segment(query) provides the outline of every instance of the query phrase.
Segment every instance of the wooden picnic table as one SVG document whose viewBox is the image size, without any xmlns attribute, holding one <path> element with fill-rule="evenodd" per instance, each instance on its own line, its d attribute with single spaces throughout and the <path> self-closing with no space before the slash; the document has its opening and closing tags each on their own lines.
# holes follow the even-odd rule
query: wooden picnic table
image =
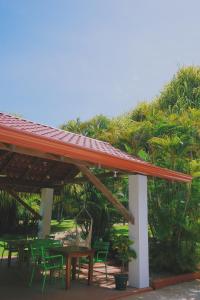
<svg viewBox="0 0 200 300">
<path fill-rule="evenodd" d="M 51 252 L 55 254 L 61 254 L 66 260 L 66 279 L 65 277 L 66 283 L 66 289 L 69 289 L 70 287 L 71 269 L 71 265 L 72 267 L 72 279 L 76 279 L 76 269 L 78 258 L 83 257 L 88 257 L 88 285 L 90 285 L 92 281 L 93 273 L 93 261 L 95 250 L 93 249 L 89 249 L 85 247 L 70 246 L 64 247 L 58 247 L 50 249 Z"/>
</svg>

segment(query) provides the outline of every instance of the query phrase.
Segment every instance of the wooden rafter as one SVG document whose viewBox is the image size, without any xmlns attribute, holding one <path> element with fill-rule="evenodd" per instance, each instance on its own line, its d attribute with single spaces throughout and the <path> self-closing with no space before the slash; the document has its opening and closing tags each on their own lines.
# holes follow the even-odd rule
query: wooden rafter
<svg viewBox="0 0 200 300">
<path fill-rule="evenodd" d="M 47 178 L 45 181 L 40 181 L 24 179 L 20 177 L 21 178 L 11 178 L 7 177 L 3 178 L 0 177 L 0 185 L 3 186 L 9 185 L 7 186 L 17 185 L 23 187 L 23 186 L 28 187 L 36 187 L 40 188 L 45 187 L 60 187 L 66 184 L 84 184 L 87 180 L 87 178 L 83 176 L 82 177 L 74 178 L 67 178 L 63 180 L 52 180 L 50 177 L 49 181 Z M 105 173 L 97 175 L 95 176 L 99 179 L 104 179 L 113 176 L 113 172 L 109 172 Z M 122 175 L 118 175 L 118 178 L 115 179 L 119 179 Z"/>
<path fill-rule="evenodd" d="M 21 154 L 37 157 L 50 160 L 58 161 L 60 162 L 74 164 L 79 163 L 83 164 L 84 162 L 82 161 L 76 160 L 62 156 L 48 153 L 44 153 L 36 150 L 30 149 L 23 147 L 21 147 L 10 144 L 0 142 L 0 149 Z M 95 164 L 93 164 L 86 162 L 85 163 L 88 166 L 92 166 Z"/>
<path fill-rule="evenodd" d="M 23 179 L 9 178 L 0 178 L 0 185 L 14 185 L 34 187 L 41 187 L 39 188 L 46 187 L 50 187 L 58 185 L 62 185 L 61 184 L 57 184 L 51 181 L 45 180 L 47 181 L 41 181 L 27 180 Z"/>
<path fill-rule="evenodd" d="M 36 163 L 38 159 L 37 157 L 33 157 L 32 156 L 31 161 L 29 164 L 31 167 L 31 168 L 27 167 L 27 169 L 23 172 L 25 173 L 21 174 L 20 179 L 26 178 L 29 173 L 30 172 L 31 172 L 32 166 L 32 165 Z"/>
<path fill-rule="evenodd" d="M 4 173 L 5 170 L 9 163 L 12 159 L 12 158 L 14 155 L 14 153 L 8 153 L 7 157 L 5 159 L 4 157 L 3 163 L 0 168 L 0 172 L 1 174 Z"/>
<path fill-rule="evenodd" d="M 102 193 L 117 209 L 127 221 L 132 223 L 133 225 L 134 223 L 134 218 L 124 206 L 117 200 L 102 182 L 86 167 L 83 165 L 77 165 L 84 176 L 86 176 L 93 184 L 98 190 L 102 192 Z"/>
<path fill-rule="evenodd" d="M 55 161 L 48 161 L 47 165 L 48 165 L 46 170 L 43 176 L 43 180 L 45 181 L 48 177 L 50 179 L 52 175 L 51 176 L 52 171 L 55 172 L 57 168 L 57 162 Z"/>
<path fill-rule="evenodd" d="M 74 165 L 68 165 L 67 174 L 63 174 L 63 178 L 61 179 L 59 178 L 60 176 L 59 172 L 60 166 L 60 162 L 54 161 L 50 161 L 49 159 L 48 163 L 49 167 L 47 169 L 43 178 L 44 183 L 48 179 L 54 185 L 63 185 L 69 181 L 67 180 L 73 180 L 76 175 L 80 172 L 78 168 Z M 58 179 L 54 178 L 54 174 L 57 173 L 59 174 L 58 177 Z"/>
<path fill-rule="evenodd" d="M 14 190 L 10 189 L 7 188 L 6 191 L 18 202 L 28 210 L 35 218 L 40 220 L 42 217 L 26 203 L 24 202 Z"/>
<path fill-rule="evenodd" d="M 64 183 L 67 184 L 84 184 L 87 180 L 88 179 L 84 176 L 80 176 L 82 177 L 77 177 L 73 179 L 68 179 L 64 180 Z M 95 176 L 99 179 L 103 179 L 111 177 L 115 176 L 113 175 L 115 174 L 111 171 L 112 172 L 106 172 L 96 175 Z M 118 180 L 124 176 L 126 176 L 126 174 L 124 173 L 118 173 L 116 178 L 114 179 L 117 180 Z"/>
<path fill-rule="evenodd" d="M 68 170 L 66 175 L 63 179 L 62 181 L 64 181 L 64 183 L 65 183 L 71 180 L 72 181 L 76 179 L 75 177 L 80 173 L 80 170 L 73 164 L 69 170 Z"/>
</svg>

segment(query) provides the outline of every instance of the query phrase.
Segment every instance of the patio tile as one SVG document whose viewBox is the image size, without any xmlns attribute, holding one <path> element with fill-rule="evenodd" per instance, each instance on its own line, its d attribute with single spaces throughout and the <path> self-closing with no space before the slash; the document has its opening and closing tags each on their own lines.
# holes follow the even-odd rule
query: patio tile
<svg viewBox="0 0 200 300">
<path fill-rule="evenodd" d="M 28 286 L 28 281 L 29 277 L 27 268 L 25 266 L 20 268 L 18 267 L 17 263 L 12 260 L 12 264 L 10 268 L 7 268 L 6 261 L 5 259 L 4 261 L 0 266 L 0 282 L 1 300 L 39 300 L 43 299 L 54 300 L 64 300 L 68 299 L 73 300 L 84 300 L 88 299 L 103 300 L 111 300 L 120 299 L 127 296 L 131 294 L 135 294 L 138 290 L 137 289 L 129 288 L 125 291 L 118 291 L 114 289 L 114 280 L 113 273 L 119 272 L 119 269 L 115 267 L 111 266 L 108 267 L 108 279 L 106 282 L 105 271 L 104 267 L 99 265 L 94 267 L 94 277 L 93 284 L 90 286 L 87 285 L 87 268 L 82 268 L 79 280 L 71 281 L 71 288 L 67 291 L 61 287 L 61 281 L 57 280 L 56 282 L 51 284 L 47 283 L 46 289 L 44 294 L 41 293 L 41 282 L 38 277 L 38 279 L 34 280 L 33 286 L 30 289 Z"/>
</svg>

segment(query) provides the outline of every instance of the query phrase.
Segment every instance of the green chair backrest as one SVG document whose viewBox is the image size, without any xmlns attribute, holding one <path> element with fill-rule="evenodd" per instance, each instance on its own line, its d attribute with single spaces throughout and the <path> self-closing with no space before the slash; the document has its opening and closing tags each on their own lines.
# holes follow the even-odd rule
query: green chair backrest
<svg viewBox="0 0 200 300">
<path fill-rule="evenodd" d="M 52 247 L 61 247 L 62 245 L 62 241 L 60 240 L 54 240 L 50 239 L 49 241 L 49 245 Z"/>
<path fill-rule="evenodd" d="M 32 262 L 36 263 L 34 262 L 38 262 L 38 261 L 42 256 L 42 252 L 41 247 L 42 247 L 41 245 L 32 243 L 31 245 L 30 243 L 30 245 L 31 258 Z"/>
<path fill-rule="evenodd" d="M 45 265 L 45 259 L 47 255 L 48 255 L 47 250 L 44 246 L 37 244 L 39 245 L 32 245 L 30 246 L 31 250 L 31 259 L 33 263 L 42 266 L 40 265 Z"/>
<path fill-rule="evenodd" d="M 60 240 L 42 239 L 36 239 L 30 244 L 31 254 L 33 260 L 37 259 L 39 257 L 44 257 L 48 251 L 48 249 L 57 247 L 61 247 L 62 246 L 62 242 Z"/>
<path fill-rule="evenodd" d="M 95 241 L 93 247 L 96 251 L 106 251 L 108 252 L 110 244 L 109 242 L 97 241 Z"/>
</svg>

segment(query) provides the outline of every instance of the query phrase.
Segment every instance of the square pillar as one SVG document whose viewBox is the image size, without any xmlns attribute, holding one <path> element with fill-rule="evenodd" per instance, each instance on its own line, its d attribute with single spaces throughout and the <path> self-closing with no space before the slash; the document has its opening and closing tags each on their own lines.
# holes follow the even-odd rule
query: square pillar
<svg viewBox="0 0 200 300">
<path fill-rule="evenodd" d="M 40 238 L 44 238 L 48 235 L 50 234 L 51 218 L 52 213 L 53 195 L 54 190 L 51 188 L 42 188 L 41 191 L 41 197 L 40 214 L 42 217 L 42 218 L 39 223 L 39 227 L 38 236 Z"/>
<path fill-rule="evenodd" d="M 149 274 L 148 237 L 148 217 L 147 194 L 147 177 L 142 175 L 129 175 L 129 210 L 133 215 L 135 219 L 135 225 L 129 223 L 129 238 L 134 241 L 133 247 L 137 254 L 137 258 L 132 260 L 129 264 L 129 285 L 134 287 L 141 288 L 149 287 Z"/>
</svg>

